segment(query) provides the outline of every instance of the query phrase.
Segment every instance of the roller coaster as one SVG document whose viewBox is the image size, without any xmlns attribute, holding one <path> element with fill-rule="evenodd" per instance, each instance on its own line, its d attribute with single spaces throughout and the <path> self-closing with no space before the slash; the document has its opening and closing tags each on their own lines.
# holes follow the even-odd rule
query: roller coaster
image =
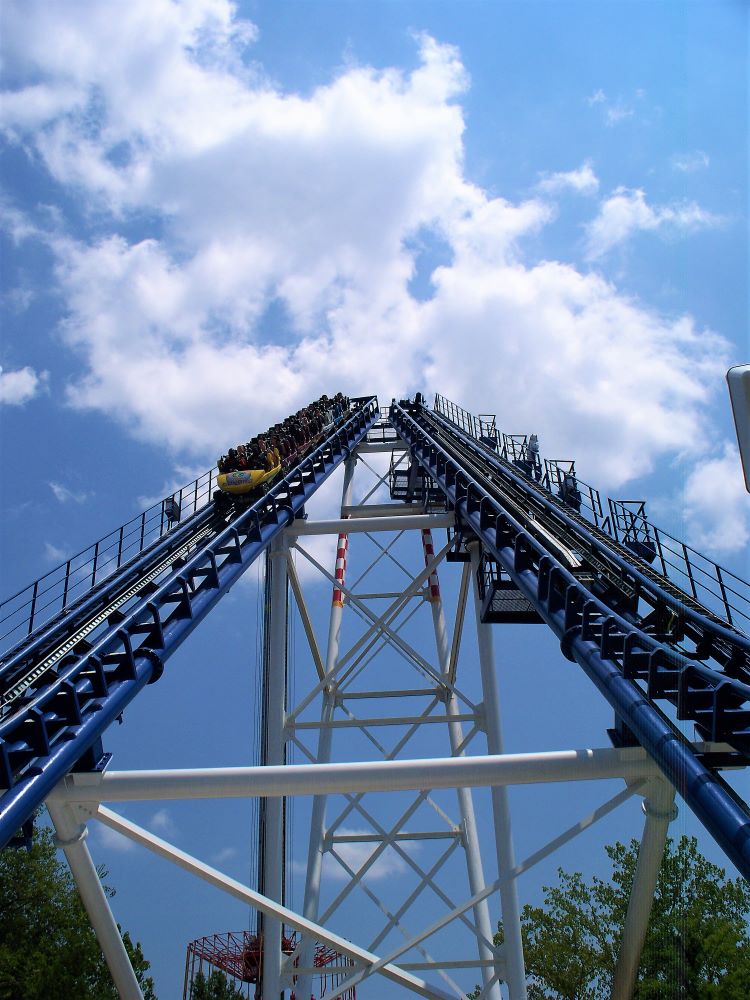
<svg viewBox="0 0 750 1000">
<path fill-rule="evenodd" d="M 223 504 L 217 514 L 212 472 L 188 490 L 195 510 L 170 531 L 170 517 L 183 505 L 182 495 L 164 504 L 156 526 L 152 510 L 93 545 L 93 555 L 67 561 L 64 571 L 39 580 L 0 605 L 0 616 L 6 637 L 25 632 L 23 639 L 7 651 L 0 666 L 2 717 L 0 724 L 0 783 L 5 790 L 0 799 L 0 841 L 3 847 L 69 770 L 96 768 L 102 758 L 101 735 L 145 685 L 161 677 L 166 661 L 248 566 L 266 549 L 275 536 L 303 509 L 306 500 L 352 450 L 378 416 L 376 401 L 355 401 L 355 414 L 254 503 L 228 519 Z M 158 536 L 147 545 L 147 526 Z M 138 552 L 124 561 L 129 548 Z"/>
<path fill-rule="evenodd" d="M 526 455 L 509 461 L 507 442 L 500 452 L 462 430 L 443 414 L 450 412 L 438 396 L 436 415 L 419 406 L 393 406 L 391 420 L 417 461 L 456 510 L 459 524 L 480 539 L 484 552 L 498 564 L 559 638 L 564 655 L 580 664 L 638 743 L 646 748 L 746 878 L 750 878 L 750 820 L 746 806 L 694 751 L 657 705 L 666 700 L 676 707 L 678 720 L 690 720 L 708 740 L 728 743 L 738 758 L 750 759 L 750 638 L 731 621 L 747 622 L 750 609 L 742 582 L 714 564 L 714 576 L 726 618 L 702 604 L 685 546 L 685 573 L 693 582 L 690 594 L 669 578 L 664 533 L 652 532 L 643 514 L 626 520 L 622 541 L 617 536 L 618 510 L 600 526 L 588 522 L 564 495 L 554 496 L 530 475 Z M 648 561 L 658 554 L 662 568 L 661 573 Z"/>
<path fill-rule="evenodd" d="M 723 768 L 745 768 L 750 760 L 750 585 L 651 523 L 642 502 L 603 500 L 597 489 L 578 478 L 573 461 L 541 460 L 536 438 L 499 433 L 492 415 L 475 416 L 437 394 L 432 410 L 419 394 L 381 410 L 375 397 L 357 397 L 306 453 L 300 452 L 251 498 L 216 497 L 218 471 L 212 470 L 3 602 L 0 615 L 0 844 L 10 843 L 43 803 L 81 775 L 104 775 L 108 761 L 103 734 L 146 685 L 159 681 L 171 656 L 254 561 L 271 550 L 294 525 L 304 525 L 305 503 L 339 466 L 363 449 L 402 451 L 407 461 L 391 465 L 389 485 L 394 512 L 450 515 L 448 559 L 473 560 L 483 622 L 542 621 L 555 633 L 565 658 L 578 664 L 613 709 L 615 724 L 609 735 L 615 749 L 642 748 L 746 879 L 750 879 L 750 815 L 747 804 L 722 775 Z M 397 982 L 426 996 L 444 995 L 401 970 Z M 342 945 L 348 961 L 387 966 Z M 512 996 L 525 995 L 509 974 Z M 685 734 L 692 724 L 700 743 Z"/>
</svg>

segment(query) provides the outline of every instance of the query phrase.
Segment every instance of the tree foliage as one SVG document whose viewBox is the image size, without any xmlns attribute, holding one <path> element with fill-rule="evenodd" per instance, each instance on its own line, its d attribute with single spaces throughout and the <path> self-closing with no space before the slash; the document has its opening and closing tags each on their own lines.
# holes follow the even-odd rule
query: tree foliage
<svg viewBox="0 0 750 1000">
<path fill-rule="evenodd" d="M 230 983 L 226 976 L 221 972 L 213 970 L 207 979 L 202 972 L 198 972 L 191 986 L 190 1000 L 235 1000 L 235 998 L 244 998 L 244 994 Z"/>
<path fill-rule="evenodd" d="M 750 913 L 750 886 L 742 879 L 727 879 L 724 870 L 706 860 L 698 850 L 696 838 L 682 837 L 676 847 L 669 839 L 658 878 L 634 996 L 637 1000 L 746 1000 L 750 995 L 750 941 L 747 918 Z M 580 872 L 568 873 L 558 868 L 559 885 L 544 887 L 544 906 L 524 906 L 522 924 L 529 1000 L 594 1000 L 609 996 L 638 855 L 638 842 L 634 840 L 627 847 L 619 842 L 606 848 L 614 870 L 609 882 L 595 876 L 589 883 Z M 502 928 L 499 924 L 496 944 L 502 943 Z"/>
<path fill-rule="evenodd" d="M 59 859 L 49 829 L 37 829 L 30 851 L 8 848 L 0 851 L 0 1000 L 117 1000 L 118 995 L 67 865 Z M 146 1000 L 155 1000 L 152 979 L 146 975 L 151 964 L 144 958 L 140 943 L 133 944 L 126 930 L 123 939 Z M 109 896 L 115 892 L 105 887 Z M 106 870 L 99 873 L 106 878 Z"/>
</svg>

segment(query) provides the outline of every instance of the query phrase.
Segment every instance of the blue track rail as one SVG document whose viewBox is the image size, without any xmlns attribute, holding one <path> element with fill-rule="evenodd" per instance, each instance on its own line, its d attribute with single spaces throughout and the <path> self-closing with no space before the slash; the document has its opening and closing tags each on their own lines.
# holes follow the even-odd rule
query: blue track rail
<svg viewBox="0 0 750 1000">
<path fill-rule="evenodd" d="M 723 680 L 728 676 L 750 685 L 750 637 L 700 603 L 694 595 L 685 592 L 666 576 L 657 572 L 635 553 L 573 512 L 561 501 L 542 488 L 540 484 L 524 476 L 512 464 L 485 448 L 464 431 L 450 425 L 444 417 L 426 413 L 433 433 L 437 435 L 446 430 L 485 465 L 491 466 L 500 477 L 498 481 L 510 484 L 531 503 L 547 524 L 560 526 L 584 555 L 595 560 L 599 566 L 614 571 L 613 578 L 616 587 L 625 588 L 632 596 L 633 616 L 638 617 L 638 604 L 646 604 L 651 609 L 669 610 L 680 623 L 680 628 L 674 630 L 676 639 L 683 641 L 686 637 L 693 643 L 690 652 L 697 659 L 714 660 L 721 669 Z M 750 739 L 750 714 L 746 714 L 734 728 L 735 735 L 745 734 Z M 750 741 L 747 747 L 750 756 Z"/>
<path fill-rule="evenodd" d="M 131 563 L 160 539 L 174 534 L 176 524 L 184 522 L 210 503 L 218 472 L 214 468 L 96 541 L 24 588 L 0 602 L 0 655 L 4 663 L 11 650 L 17 651 L 32 637 L 36 638 L 42 625 L 68 615 L 72 607 L 112 578 L 123 567 Z"/>
<path fill-rule="evenodd" d="M 750 816 L 746 806 L 716 773 L 711 770 L 655 704 L 660 697 L 675 701 L 680 718 L 693 718 L 713 740 L 726 740 L 747 754 L 750 744 L 750 687 L 742 681 L 691 659 L 644 632 L 634 618 L 617 612 L 579 578 L 533 532 L 502 504 L 491 484 L 470 459 L 450 447 L 450 430 L 440 439 L 432 416 L 420 406 L 392 405 L 391 422 L 413 456 L 449 500 L 465 530 L 479 539 L 485 552 L 497 561 L 559 638 L 564 655 L 579 663 L 625 724 L 649 753 L 745 878 L 750 880 Z M 692 609 L 694 623 L 722 649 L 729 648 L 729 661 L 746 663 L 750 644 L 746 637 Z M 622 565 L 623 573 L 640 574 L 638 566 Z M 615 562 L 624 560 L 618 551 L 606 554 Z"/>
<path fill-rule="evenodd" d="M 148 579 L 160 566 L 171 565 L 177 556 L 189 551 L 217 520 L 213 505 L 209 503 L 168 534 L 158 538 L 136 556 L 120 566 L 118 572 L 104 579 L 48 620 L 43 620 L 31 633 L 6 653 L 0 663 L 0 719 L 8 714 L 10 703 L 25 690 L 34 685 L 34 669 L 44 665 L 45 658 L 59 659 L 69 651 L 81 651 L 88 641 L 100 632 L 118 616 L 121 620 L 128 605 L 129 592 L 157 588 Z M 91 628 L 98 616 L 103 620 Z M 79 637 L 86 632 L 87 638 Z M 121 612 L 118 605 L 125 606 Z"/>
<path fill-rule="evenodd" d="M 0 797 L 0 846 L 4 846 L 57 783 L 97 747 L 102 734 L 145 685 L 160 678 L 167 660 L 278 533 L 300 513 L 309 498 L 366 435 L 381 414 L 375 397 L 361 405 L 328 439 L 285 476 L 264 497 L 200 541 L 193 552 L 128 611 L 123 620 L 115 623 L 84 653 L 66 656 L 48 672 L 32 697 L 24 697 L 0 723 L 0 784 L 5 790 Z"/>
<path fill-rule="evenodd" d="M 693 602 L 709 615 L 722 619 L 734 629 L 750 636 L 750 584 L 647 519 L 644 501 L 602 499 L 599 490 L 575 476 L 575 462 L 544 459 L 544 472 L 540 463 L 537 469 L 538 478 L 527 478 L 526 483 L 539 493 L 556 502 L 558 509 L 574 511 L 577 523 L 588 526 L 611 547 L 617 548 L 629 562 L 641 566 L 652 581 L 676 584 L 680 600 Z M 445 421 L 499 466 L 517 473 L 526 465 L 527 436 L 502 434 L 497 430 L 493 414 L 478 418 L 438 394 L 435 398 L 435 418 Z M 566 478 L 572 476 L 575 494 L 571 497 L 566 488 Z"/>
</svg>

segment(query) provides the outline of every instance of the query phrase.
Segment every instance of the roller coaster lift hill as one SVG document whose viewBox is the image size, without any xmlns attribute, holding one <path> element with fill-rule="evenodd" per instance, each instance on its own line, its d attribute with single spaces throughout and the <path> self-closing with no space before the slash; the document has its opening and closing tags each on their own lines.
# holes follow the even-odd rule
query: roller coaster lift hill
<svg viewBox="0 0 750 1000">
<path fill-rule="evenodd" d="M 480 630 L 487 623 L 537 622 L 553 630 L 564 656 L 579 667 L 613 709 L 615 723 L 608 736 L 615 749 L 633 747 L 677 792 L 743 876 L 750 881 L 750 814 L 746 800 L 722 774 L 750 763 L 750 584 L 650 522 L 643 501 L 608 500 L 579 477 L 573 461 L 543 459 L 537 436 L 500 433 L 491 414 L 474 415 L 437 394 L 432 409 L 421 394 L 381 409 L 375 397 L 348 398 L 341 393 L 319 400 L 228 454 L 210 471 L 0 604 L 0 845 L 29 838 L 29 820 L 47 799 L 57 827 L 60 788 L 71 790 L 84 775 L 102 776 L 109 760 L 103 741 L 105 732 L 144 688 L 162 678 L 170 657 L 259 556 L 272 555 L 304 522 L 306 502 L 341 464 L 346 468 L 342 518 L 347 518 L 347 487 L 357 457 L 369 451 L 400 452 L 387 474 L 392 504 L 358 514 L 371 532 L 377 515 L 389 531 L 401 516 L 410 528 L 422 527 L 426 570 L 413 584 L 438 595 L 429 524 L 447 526 L 446 561 L 464 562 L 463 601 L 472 576 Z M 277 905 L 267 913 L 268 927 L 293 927 L 301 934 L 292 961 L 313 967 L 310 934 L 341 958 L 341 987 L 354 997 L 356 983 L 373 970 L 424 996 L 448 996 L 410 972 L 311 923 L 318 901 L 311 899 L 302 918 Z M 477 900 L 485 888 L 468 858 L 486 996 L 498 998 L 500 970 L 486 971 L 496 960 L 481 941 L 490 926 Z M 353 597 L 343 585 L 348 541 L 356 522 L 336 521 L 339 538 L 331 623 Z M 524 997 L 522 948 L 506 941 L 510 997 Z M 453 748 L 454 759 L 433 766 L 469 769 L 482 761 Z M 503 920 L 512 929 L 514 900 L 501 876 Z M 283 607 L 287 575 L 269 586 L 269 601 Z M 451 691 L 453 659 L 447 646 L 441 688 Z M 129 997 L 139 996 L 123 969 L 117 986 Z M 103 945 L 108 962 L 119 947 L 112 915 L 112 943 Z M 502 749 L 493 749 L 488 729 L 488 756 L 502 766 Z M 323 832 L 322 793 L 315 792 L 318 825 Z M 490 683 L 480 642 L 482 684 Z M 495 826 L 503 827 L 502 809 L 493 803 Z M 302 971 L 298 989 L 309 990 Z"/>
<path fill-rule="evenodd" d="M 750 832 L 746 808 L 659 711 L 658 702 L 667 701 L 707 739 L 726 742 L 743 762 L 750 754 L 750 685 L 747 589 L 727 571 L 713 565 L 714 592 L 706 585 L 704 593 L 721 598 L 718 609 L 701 604 L 697 571 L 681 543 L 671 546 L 684 552 L 681 574 L 687 589 L 670 580 L 669 537 L 650 526 L 643 512 L 612 503 L 609 516 L 603 517 L 599 495 L 557 464 L 550 462 L 541 481 L 538 451 L 496 431 L 437 395 L 435 411 L 429 411 L 420 394 L 416 403 L 393 404 L 389 418 L 422 470 L 456 510 L 462 531 L 479 537 L 486 558 L 495 561 L 559 638 L 565 655 L 577 661 L 615 709 L 618 719 L 653 756 L 746 877 L 750 872 Z M 353 400 L 350 418 L 283 478 L 245 510 L 217 523 L 213 498 L 180 520 L 180 497 L 164 500 L 162 534 L 100 581 L 87 592 L 41 622 L 35 607 L 41 604 L 39 583 L 0 605 L 5 634 L 17 635 L 20 619 L 28 633 L 4 653 L 0 673 L 4 685 L 0 729 L 0 781 L 3 787 L 0 834 L 6 844 L 68 770 L 97 766 L 102 733 L 145 685 L 159 678 L 170 655 L 349 451 L 363 438 L 378 416 L 377 400 Z M 159 581 L 138 592 L 138 583 L 164 564 Z M 90 621 L 96 622 L 95 643 L 84 635 Z M 121 609 L 116 602 L 132 590 L 136 592 Z M 588 499 L 581 511 L 581 489 Z M 24 688 L 22 674 L 33 678 Z"/>
</svg>

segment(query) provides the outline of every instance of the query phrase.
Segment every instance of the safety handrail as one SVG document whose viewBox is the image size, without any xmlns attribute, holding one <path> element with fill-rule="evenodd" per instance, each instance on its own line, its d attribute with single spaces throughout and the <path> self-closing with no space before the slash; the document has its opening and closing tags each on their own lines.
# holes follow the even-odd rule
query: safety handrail
<svg viewBox="0 0 750 1000">
<path fill-rule="evenodd" d="M 720 739 L 737 725 L 736 711 L 750 696 L 750 686 L 701 666 L 642 632 L 637 625 L 612 610 L 564 565 L 484 488 L 481 475 L 451 455 L 426 427 L 399 405 L 393 404 L 391 419 L 415 460 L 429 473 L 455 508 L 458 519 L 480 540 L 482 547 L 496 559 L 559 638 L 564 654 L 579 663 L 625 724 L 654 759 L 746 879 L 750 879 L 750 819 L 747 808 L 719 776 L 707 768 L 686 739 L 655 705 L 654 697 L 676 698 L 679 718 L 701 718 L 700 726 L 710 729 L 712 739 Z M 748 753 L 747 734 L 744 730 L 740 741 Z M 637 680 L 646 684 L 645 692 Z"/>
<path fill-rule="evenodd" d="M 653 545 L 654 559 L 652 567 L 692 596 L 695 600 L 704 601 L 707 594 L 712 611 L 719 609 L 729 624 L 750 633 L 750 584 L 728 569 L 722 566 L 667 531 L 648 521 L 643 504 L 609 499 L 613 537 L 625 544 L 643 542 Z"/>
<path fill-rule="evenodd" d="M 642 594 L 648 593 L 668 607 L 674 608 L 682 620 L 691 622 L 706 635 L 722 640 L 742 656 L 747 670 L 747 659 L 750 655 L 750 638 L 731 626 L 722 624 L 721 619 L 710 617 L 701 610 L 691 607 L 685 599 L 689 596 L 672 584 L 678 596 L 664 589 L 658 582 L 659 574 L 654 580 L 644 572 L 637 556 L 628 554 L 627 560 L 617 549 L 611 547 L 602 539 L 591 533 L 583 522 L 577 522 L 566 512 L 563 505 L 553 505 L 540 490 L 535 498 L 568 527 L 579 534 L 593 550 L 598 550 L 639 585 Z M 502 474 L 524 490 L 534 489 L 538 484 L 532 483 L 511 467 L 505 467 Z M 458 430 L 454 434 L 458 437 L 466 433 Z"/>
<path fill-rule="evenodd" d="M 0 602 L 0 655 L 15 646 L 45 623 L 66 610 L 105 579 L 110 576 L 174 527 L 210 502 L 217 475 L 215 467 L 145 510 L 140 514 L 116 528 L 6 599 Z M 179 520 L 171 520 L 168 516 L 170 500 L 176 505 L 175 512 L 179 510 Z"/>
<path fill-rule="evenodd" d="M 599 491 L 576 477 L 577 487 L 583 498 L 580 513 L 597 528 L 625 546 L 641 541 L 653 543 L 655 560 L 650 568 L 705 606 L 711 612 L 725 619 L 729 627 L 750 635 L 750 583 L 646 519 L 644 501 L 608 500 L 609 516 L 604 517 Z M 476 420 L 467 412 L 436 393 L 434 410 L 476 439 Z M 548 462 L 548 474 L 537 483 L 553 496 L 558 495 L 552 488 L 556 476 L 549 475 L 550 467 L 560 467 L 561 462 Z M 633 564 L 636 569 L 641 561 L 636 545 L 633 549 Z"/>
<path fill-rule="evenodd" d="M 103 579 L 79 598 L 69 603 L 63 611 L 47 619 L 35 628 L 34 632 L 6 651 L 0 663 L 0 680 L 5 690 L 7 681 L 12 684 L 18 669 L 56 644 L 60 644 L 73 635 L 80 626 L 115 600 L 119 610 L 129 591 L 136 588 L 153 567 L 157 568 L 174 553 L 185 553 L 196 538 L 202 535 L 216 513 L 212 502 L 205 507 L 190 515 L 168 534 L 157 538 L 110 576 Z M 5 696 L 0 689 L 0 703 L 4 704 Z"/>
<path fill-rule="evenodd" d="M 56 785 L 97 742 L 104 731 L 146 684 L 159 679 L 166 661 L 248 567 L 303 509 L 306 501 L 366 435 L 378 416 L 376 397 L 361 404 L 343 424 L 251 506 L 196 548 L 185 564 L 178 567 L 152 593 L 145 595 L 121 622 L 112 624 L 90 649 L 63 660 L 42 688 L 18 702 L 11 715 L 0 721 L 0 779 L 7 789 L 0 797 L 0 844 L 1 848 Z"/>
</svg>

